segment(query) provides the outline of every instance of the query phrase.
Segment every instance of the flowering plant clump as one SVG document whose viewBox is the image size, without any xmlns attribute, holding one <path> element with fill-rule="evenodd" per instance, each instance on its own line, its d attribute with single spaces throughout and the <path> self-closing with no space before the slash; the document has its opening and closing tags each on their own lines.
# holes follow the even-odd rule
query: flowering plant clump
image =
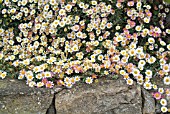
<svg viewBox="0 0 170 114">
<path fill-rule="evenodd" d="M 154 90 L 153 97 L 159 101 L 162 106 L 161 109 L 162 112 L 170 112 L 170 106 L 168 110 L 166 96 L 170 96 L 170 90 L 168 89 L 160 88 L 151 80 L 157 77 L 166 85 L 170 85 L 170 38 L 169 40 L 170 29 L 165 24 L 165 19 L 170 10 L 167 4 L 163 1 L 155 0 L 154 2 L 151 0 L 94 0 L 90 1 L 86 0 L 63 0 L 59 1 L 55 0 L 0 0 L 0 78 L 4 79 L 7 76 L 20 79 L 25 79 L 30 87 L 44 87 L 51 88 L 55 85 L 63 86 L 70 88 L 75 84 L 80 81 L 90 84 L 103 76 L 107 78 L 109 74 L 123 76 L 123 77 L 128 85 L 133 85 L 134 81 L 148 90 Z"/>
</svg>

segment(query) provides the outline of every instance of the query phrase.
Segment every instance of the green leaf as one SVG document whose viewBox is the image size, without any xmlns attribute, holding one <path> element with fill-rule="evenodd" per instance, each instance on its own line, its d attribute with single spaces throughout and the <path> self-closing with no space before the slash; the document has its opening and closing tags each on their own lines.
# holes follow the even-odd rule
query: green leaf
<svg viewBox="0 0 170 114">
<path fill-rule="evenodd" d="M 167 3 L 170 3 L 170 0 L 163 0 Z"/>
<path fill-rule="evenodd" d="M 119 76 L 118 75 L 114 75 L 113 77 L 112 75 L 112 79 L 118 79 Z"/>
</svg>

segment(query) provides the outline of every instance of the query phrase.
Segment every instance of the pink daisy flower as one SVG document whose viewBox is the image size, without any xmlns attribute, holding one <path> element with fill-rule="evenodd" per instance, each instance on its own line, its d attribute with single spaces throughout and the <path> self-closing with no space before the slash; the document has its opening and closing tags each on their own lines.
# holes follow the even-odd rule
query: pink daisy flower
<svg viewBox="0 0 170 114">
<path fill-rule="evenodd" d="M 161 99 L 161 93 L 157 92 L 155 92 L 154 94 L 153 92 L 153 97 L 158 100 Z"/>
</svg>

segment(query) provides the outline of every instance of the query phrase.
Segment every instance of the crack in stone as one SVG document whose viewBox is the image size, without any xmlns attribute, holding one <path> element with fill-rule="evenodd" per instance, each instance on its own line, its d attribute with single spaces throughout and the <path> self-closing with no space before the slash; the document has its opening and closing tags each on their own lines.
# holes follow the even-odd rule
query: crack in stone
<svg viewBox="0 0 170 114">
<path fill-rule="evenodd" d="M 55 103 L 55 93 L 52 100 L 52 101 L 48 109 L 47 110 L 46 114 L 56 114 Z"/>
<path fill-rule="evenodd" d="M 56 92 L 53 94 L 53 98 L 51 103 L 49 107 L 46 112 L 46 114 L 57 114 L 57 110 L 55 106 L 55 95 L 59 93 L 65 89 L 64 87 L 62 90 L 61 88 L 61 90 Z"/>
<path fill-rule="evenodd" d="M 142 113 L 143 114 L 144 105 L 145 101 L 143 90 L 141 88 L 141 95 L 142 101 L 142 105 L 141 109 Z"/>
</svg>

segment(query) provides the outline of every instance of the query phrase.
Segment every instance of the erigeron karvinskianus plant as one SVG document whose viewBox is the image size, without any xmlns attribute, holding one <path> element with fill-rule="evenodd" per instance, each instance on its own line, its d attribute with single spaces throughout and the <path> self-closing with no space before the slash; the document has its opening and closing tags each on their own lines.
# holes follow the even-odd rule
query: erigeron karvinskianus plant
<svg viewBox="0 0 170 114">
<path fill-rule="evenodd" d="M 165 85 L 170 85 L 170 61 L 169 57 L 170 53 L 170 46 L 168 38 L 170 33 L 170 29 L 165 24 L 165 19 L 169 12 L 169 8 L 166 3 L 158 0 L 154 2 L 145 0 L 142 1 L 138 0 L 127 1 L 129 0 L 91 0 L 62 0 L 58 2 L 55 0 L 10 0 L 0 0 L 0 66 L 0 77 L 3 79 L 8 76 L 20 79 L 18 80 L 25 79 L 27 83 L 30 87 L 44 87 L 51 88 L 55 85 L 62 86 L 70 88 L 77 83 L 82 81 L 88 84 L 95 82 L 101 77 L 117 79 L 118 77 L 122 76 L 128 85 L 133 86 L 134 81 L 148 90 L 154 91 L 153 96 L 155 99 L 160 100 L 161 108 L 162 112 L 168 112 L 168 107 L 166 105 L 166 99 L 161 99 L 164 95 L 169 96 L 170 90 L 158 87 L 153 80 L 155 77 L 159 77 Z"/>
</svg>

